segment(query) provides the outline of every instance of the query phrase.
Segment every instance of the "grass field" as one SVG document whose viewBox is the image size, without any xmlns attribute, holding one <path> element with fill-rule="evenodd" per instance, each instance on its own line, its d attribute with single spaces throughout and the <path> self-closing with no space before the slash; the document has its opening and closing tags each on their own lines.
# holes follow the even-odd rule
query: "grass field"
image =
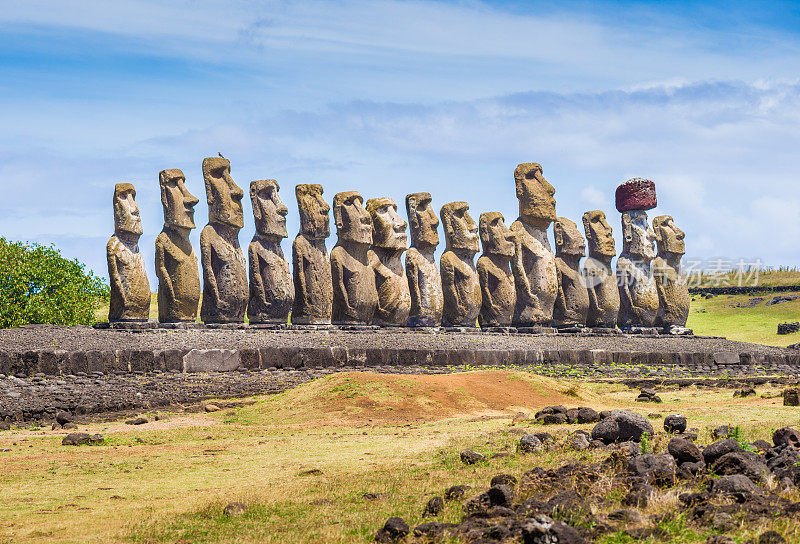
<svg viewBox="0 0 800 544">
<path fill-rule="evenodd" d="M 249 399 L 254 403 L 210 413 L 161 413 L 161 420 L 134 427 L 115 422 L 81 425 L 81 430 L 104 433 L 105 445 L 72 447 L 60 446 L 62 431 L 27 429 L 0 432 L 0 542 L 254 543 L 334 543 L 371 542 L 376 531 L 389 516 L 401 515 L 413 526 L 422 521 L 422 508 L 429 497 L 442 494 L 449 485 L 468 484 L 479 490 L 498 472 L 518 475 L 534 466 L 558 466 L 569 454 L 559 450 L 522 456 L 514 453 L 519 434 L 511 419 L 518 411 L 530 413 L 547 404 L 588 405 L 596 409 L 628 407 L 645 414 L 655 409 L 632 402 L 635 392 L 618 385 L 566 382 L 519 373 L 494 371 L 469 373 L 456 377 L 375 375 L 352 373 L 329 376 L 279 395 Z M 777 398 L 732 399 L 730 390 L 713 391 L 690 388 L 663 392 L 664 403 L 656 408 L 662 414 L 680 412 L 690 416 L 690 425 L 701 428 L 700 442 L 709 442 L 706 425 L 732 423 L 740 425 L 747 439 L 768 438 L 773 428 L 800 421 L 799 409 L 784 407 Z M 466 447 L 487 454 L 508 451 L 511 456 L 472 466 L 461 465 L 457 454 Z M 676 525 L 671 542 L 702 543 L 708 534 Z M 244 516 L 229 518 L 221 510 L 231 501 L 241 501 L 249 507 Z M 462 514 L 459 504 L 449 504 L 438 521 L 458 521 Z M 782 519 L 773 522 L 786 536 L 800 534 Z M 547 430 L 557 434 L 592 425 L 548 426 Z M 630 541 L 618 534 L 605 537 L 604 544 Z M 663 432 L 653 439 L 654 449 L 664 448 Z M 736 534 L 741 539 L 756 536 L 743 527 Z M 364 500 L 364 493 L 379 493 L 377 501 Z M 602 453 L 581 453 L 588 461 Z M 778 390 L 759 390 L 759 394 L 774 395 Z"/>
<path fill-rule="evenodd" d="M 692 303 L 687 326 L 697 334 L 725 337 L 734 340 L 778 346 L 785 346 L 800 342 L 800 334 L 777 335 L 777 327 L 779 323 L 800 321 L 800 298 L 794 301 L 771 305 L 766 303 L 778 293 L 771 294 L 727 296 L 723 295 L 708 299 L 697 296 Z"/>
</svg>

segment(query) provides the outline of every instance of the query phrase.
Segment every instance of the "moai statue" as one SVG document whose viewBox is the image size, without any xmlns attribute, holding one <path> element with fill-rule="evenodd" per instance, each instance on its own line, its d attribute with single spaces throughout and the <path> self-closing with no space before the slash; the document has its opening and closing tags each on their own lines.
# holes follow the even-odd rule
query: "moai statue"
<svg viewBox="0 0 800 544">
<path fill-rule="evenodd" d="M 405 265 L 411 300 L 410 315 L 408 325 L 414 327 L 437 327 L 441 324 L 443 308 L 443 296 L 440 272 L 434 258 L 434 252 L 439 243 L 438 228 L 440 222 L 431 204 L 432 200 L 430 193 L 423 192 L 406 195 L 406 207 L 410 225 L 411 245 L 406 254 Z"/>
<path fill-rule="evenodd" d="M 295 295 L 291 318 L 293 324 L 331 324 L 331 318 L 333 297 L 330 260 L 324 240 L 330 236 L 329 214 L 330 206 L 322 199 L 323 187 L 318 184 L 301 184 L 296 186 L 295 191 L 300 217 L 300 231 L 292 244 L 294 289 Z"/>
<path fill-rule="evenodd" d="M 242 204 L 243 190 L 235 184 L 230 175 L 230 161 L 221 157 L 211 157 L 203 160 L 203 172 L 209 209 L 209 224 L 201 231 L 200 244 L 204 284 L 201 311 L 201 320 L 206 323 L 243 323 L 249 296 L 245 257 L 239 244 L 238 233 L 244 225 Z"/>
<path fill-rule="evenodd" d="M 117 183 L 115 187 L 113 203 L 115 230 L 107 244 L 107 260 L 110 283 L 110 304 L 108 317 L 110 322 L 119 321 L 148 321 L 151 299 L 149 283 L 146 274 L 144 260 L 139 250 L 138 241 L 143 231 L 138 206 L 135 200 L 136 191 L 131 183 Z"/>
<path fill-rule="evenodd" d="M 654 326 L 659 308 L 659 298 L 651 268 L 651 263 L 655 256 L 654 242 L 655 234 L 648 223 L 646 210 L 654 208 L 656 204 L 655 186 L 652 181 L 636 178 L 619 185 L 616 194 L 616 206 L 622 215 L 623 249 L 617 261 L 617 272 L 620 297 L 620 310 L 617 323 L 622 327 L 638 326 L 649 327 Z"/>
<path fill-rule="evenodd" d="M 396 203 L 390 198 L 376 198 L 367 200 L 366 207 L 372 219 L 372 245 L 368 257 L 370 264 L 374 271 L 378 302 L 373 320 L 374 324 L 385 326 L 406 326 L 410 315 L 411 300 L 408 283 L 403 267 L 402 256 L 407 248 L 406 222 L 398 215 Z"/>
<path fill-rule="evenodd" d="M 586 326 L 589 308 L 589 297 L 584 272 L 581 268 L 580 261 L 585 256 L 586 246 L 585 241 L 574 222 L 568 219 L 561 217 L 554 222 L 554 236 L 556 248 L 556 265 L 558 276 L 558 293 L 554 308 L 554 319 L 556 326 L 564 327 L 571 326 Z"/>
<path fill-rule="evenodd" d="M 482 300 L 480 284 L 473 256 L 479 251 L 478 226 L 468 212 L 470 206 L 465 202 L 450 202 L 441 208 L 440 214 L 446 240 L 446 250 L 441 258 L 440 269 L 444 302 L 443 311 L 443 323 L 447 325 L 475 327 L 477 318 L 480 312 Z"/>
<path fill-rule="evenodd" d="M 282 239 L 287 237 L 286 222 L 287 208 L 281 200 L 279 194 L 279 184 L 274 180 L 257 180 L 250 183 L 250 193 L 256 228 L 256 232 L 249 246 L 249 274 L 250 296 L 247 311 L 250 324 L 273 323 L 286 324 L 293 304 L 295 293 L 290 267 L 284 256 L 281 246 Z"/>
<path fill-rule="evenodd" d="M 480 214 L 479 223 L 479 230 L 483 253 L 477 262 L 477 269 L 482 297 L 479 319 L 481 326 L 492 326 L 507 325 L 511 323 L 516 299 L 514 278 L 509 264 L 514 255 L 515 245 L 515 234 L 505 225 L 503 215 L 498 212 L 489 212 Z"/>
<path fill-rule="evenodd" d="M 333 289 L 333 304 L 332 321 L 337 324 L 371 324 L 378 304 L 378 295 L 375 282 L 375 275 L 368 259 L 368 253 L 372 240 L 372 219 L 364 207 L 362 196 L 354 190 L 335 194 L 333 206 L 334 216 L 337 228 L 338 242 L 331 252 L 331 270 Z"/>
<path fill-rule="evenodd" d="M 668 327 L 685 327 L 688 318 L 690 302 L 690 296 L 686 279 L 681 273 L 681 259 L 685 251 L 684 232 L 676 226 L 672 217 L 667 215 L 662 215 L 653 219 L 653 227 L 658 250 L 658 254 L 653 263 L 653 272 L 659 297 L 660 303 L 656 324 Z"/>
<path fill-rule="evenodd" d="M 198 203 L 198 199 L 189 193 L 185 185 L 185 176 L 180 169 L 170 169 L 159 172 L 161 199 L 164 212 L 164 226 L 155 243 L 155 266 L 159 282 L 158 301 L 159 321 L 163 323 L 182 322 L 192 322 L 196 320 L 201 291 L 196 255 L 189 239 L 190 231 L 195 228 L 194 215 L 194 206 Z"/>
<path fill-rule="evenodd" d="M 553 319 L 553 309 L 558 290 L 558 282 L 554 255 L 547 236 L 547 229 L 556 218 L 554 194 L 555 190 L 543 176 L 541 164 L 533 163 L 522 163 L 515 169 L 516 195 L 519 201 L 519 218 L 510 226 L 516 235 L 516 246 L 512 269 L 515 278 L 517 299 L 513 320 L 514 324 L 523 326 L 551 324 Z"/>
<path fill-rule="evenodd" d="M 588 251 L 589 255 L 584 265 L 589 301 L 589 308 L 587 324 L 591 327 L 615 328 L 620 306 L 620 299 L 616 276 L 611 267 L 612 260 L 616 254 L 615 245 L 611 226 L 607 223 L 605 214 L 600 210 L 586 212 L 583 216 L 584 229 L 588 243 Z"/>
</svg>

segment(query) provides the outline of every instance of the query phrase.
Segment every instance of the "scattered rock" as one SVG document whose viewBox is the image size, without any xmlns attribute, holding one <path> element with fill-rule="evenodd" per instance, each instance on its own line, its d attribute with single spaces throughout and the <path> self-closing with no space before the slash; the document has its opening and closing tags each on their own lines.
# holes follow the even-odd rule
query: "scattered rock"
<svg viewBox="0 0 800 544">
<path fill-rule="evenodd" d="M 750 396 L 755 396 L 756 392 L 754 388 L 744 388 L 734 391 L 733 398 L 739 397 L 744 398 Z"/>
<path fill-rule="evenodd" d="M 747 476 L 740 474 L 724 475 L 713 482 L 711 490 L 715 493 L 727 493 L 731 494 L 736 493 L 747 493 L 752 494 L 757 491 L 757 486 Z"/>
<path fill-rule="evenodd" d="M 71 422 L 66 422 L 68 423 L 63 424 L 62 429 L 69 430 L 74 430 L 78 428 L 76 424 Z"/>
<path fill-rule="evenodd" d="M 502 485 L 515 486 L 518 481 L 516 477 L 512 475 L 508 474 L 498 474 L 491 479 L 490 486 Z"/>
<path fill-rule="evenodd" d="M 64 411 L 57 411 L 55 418 L 57 423 L 62 426 L 67 423 L 69 423 L 73 421 L 72 415 L 68 412 Z"/>
<path fill-rule="evenodd" d="M 379 544 L 393 544 L 408 535 L 410 531 L 409 525 L 400 517 L 393 517 L 388 519 L 383 527 L 377 532 L 375 539 Z"/>
<path fill-rule="evenodd" d="M 526 421 L 529 419 L 527 415 L 526 414 L 522 412 L 518 412 L 512 420 L 512 425 L 515 425 Z"/>
<path fill-rule="evenodd" d="M 762 457 L 752 452 L 737 451 L 723 455 L 716 460 L 713 465 L 713 469 L 716 474 L 724 475 L 741 474 L 746 476 L 754 481 L 761 481 L 768 474 L 769 470 Z"/>
<path fill-rule="evenodd" d="M 535 435 L 531 434 L 526 434 L 521 437 L 518 448 L 520 452 L 525 453 L 531 453 L 541 451 L 543 447 L 541 441 Z"/>
<path fill-rule="evenodd" d="M 648 484 L 663 487 L 672 486 L 675 482 L 675 478 L 677 467 L 674 459 L 671 455 L 661 454 L 644 454 L 632 458 L 629 462 L 629 469 L 631 473 L 642 478 Z"/>
<path fill-rule="evenodd" d="M 654 429 L 648 420 L 642 416 L 633 412 L 622 410 L 613 410 L 608 412 L 607 416 L 593 427 L 591 435 L 593 439 L 600 440 L 607 444 L 632 440 L 637 442 L 641 440 L 641 437 L 645 432 L 652 436 L 654 433 Z"/>
<path fill-rule="evenodd" d="M 90 435 L 89 433 L 81 432 L 74 432 L 76 433 L 71 433 L 65 436 L 62 441 L 62 445 L 81 445 L 85 444 L 96 445 L 103 443 L 103 437 L 99 434 Z"/>
<path fill-rule="evenodd" d="M 522 541 L 526 544 L 583 544 L 586 542 L 575 529 L 562 522 L 556 521 L 545 515 L 538 515 L 533 518 L 529 519 L 522 523 Z"/>
<path fill-rule="evenodd" d="M 448 501 L 459 500 L 463 499 L 467 490 L 470 489 L 470 486 L 464 485 L 456 485 L 449 488 L 445 493 L 444 498 Z"/>
<path fill-rule="evenodd" d="M 548 425 L 552 425 L 561 424 L 567 423 L 567 416 L 566 412 L 564 413 L 554 413 L 544 414 L 535 419 L 542 424 Z"/>
<path fill-rule="evenodd" d="M 221 408 L 218 406 L 214 404 L 205 404 L 203 409 L 207 412 L 215 412 L 220 410 Z"/>
<path fill-rule="evenodd" d="M 783 536 L 775 531 L 770 530 L 765 532 L 760 535 L 758 539 L 757 544 L 786 544 L 787 542 Z"/>
<path fill-rule="evenodd" d="M 800 322 L 793 322 L 789 323 L 782 323 L 778 325 L 777 330 L 777 335 L 785 335 L 800 332 Z"/>
<path fill-rule="evenodd" d="M 711 429 L 711 433 L 712 437 L 716 440 L 728 438 L 732 436 L 734 431 L 733 428 L 728 425 L 721 425 Z"/>
<path fill-rule="evenodd" d="M 461 462 L 467 465 L 471 465 L 480 462 L 485 461 L 486 457 L 482 454 L 474 451 L 468 450 L 463 450 L 460 455 Z"/>
<path fill-rule="evenodd" d="M 709 465 L 713 464 L 716 460 L 724 455 L 732 452 L 736 452 L 741 450 L 739 443 L 733 439 L 724 439 L 715 442 L 704 448 L 702 453 L 706 464 Z"/>
<path fill-rule="evenodd" d="M 686 463 L 696 463 L 704 460 L 703 456 L 698 447 L 692 442 L 688 440 L 680 438 L 672 438 L 668 444 L 667 449 L 669 453 L 679 464 Z"/>
<path fill-rule="evenodd" d="M 246 512 L 246 508 L 244 504 L 240 502 L 232 502 L 224 507 L 223 512 L 227 517 L 236 517 L 241 515 Z"/>
<path fill-rule="evenodd" d="M 800 406 L 800 392 L 795 388 L 783 390 L 783 402 L 784 406 Z"/>
<path fill-rule="evenodd" d="M 775 430 L 772 436 L 772 439 L 775 446 L 782 446 L 784 445 L 789 446 L 795 449 L 800 449 L 800 431 L 788 426 Z"/>
<path fill-rule="evenodd" d="M 125 421 L 125 424 L 130 425 L 140 425 L 148 423 L 148 419 L 144 417 L 138 417 L 133 419 Z"/>
<path fill-rule="evenodd" d="M 674 414 L 666 417 L 663 424 L 664 428 L 667 433 L 682 433 L 686 430 L 687 424 L 687 420 L 685 416 L 678 414 Z"/>
<path fill-rule="evenodd" d="M 570 442 L 573 449 L 577 451 L 582 451 L 589 448 L 590 442 L 585 434 L 577 434 L 572 437 Z"/>
<path fill-rule="evenodd" d="M 423 517 L 432 516 L 437 516 L 443 511 L 444 507 L 444 502 L 443 498 L 438 496 L 433 496 L 427 503 L 423 512 Z"/>
<path fill-rule="evenodd" d="M 600 421 L 600 414 L 592 408 L 588 407 L 579 407 L 577 413 L 577 423 L 583 424 L 590 423 L 594 423 Z"/>
</svg>

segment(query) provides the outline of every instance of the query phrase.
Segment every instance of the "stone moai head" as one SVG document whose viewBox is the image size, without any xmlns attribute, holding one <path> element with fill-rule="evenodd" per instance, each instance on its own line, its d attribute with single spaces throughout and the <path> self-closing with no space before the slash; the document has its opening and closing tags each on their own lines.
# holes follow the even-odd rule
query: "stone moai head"
<svg viewBox="0 0 800 544">
<path fill-rule="evenodd" d="M 554 234 L 556 249 L 556 254 L 560 256 L 564 255 L 571 256 L 584 256 L 586 251 L 586 246 L 584 238 L 578 229 L 576 224 L 567 218 L 559 217 L 554 224 Z"/>
<path fill-rule="evenodd" d="M 286 228 L 286 217 L 288 213 L 288 209 L 279 197 L 279 186 L 276 180 L 257 180 L 250 183 L 250 194 L 257 233 L 262 236 L 268 236 L 278 238 L 284 238 L 288 236 Z"/>
<path fill-rule="evenodd" d="M 655 233 L 648 223 L 647 214 L 644 210 L 630 210 L 622 213 L 623 252 L 638 257 L 645 262 L 650 262 L 655 256 L 655 250 L 654 245 L 655 237 Z"/>
<path fill-rule="evenodd" d="M 439 244 L 438 227 L 440 222 L 432 206 L 432 198 L 430 193 L 421 192 L 419 193 L 413 193 L 406 196 L 406 207 L 409 220 L 412 244 L 414 247 L 427 246 L 435 248 Z"/>
<path fill-rule="evenodd" d="M 373 240 L 372 233 L 372 219 L 363 205 L 363 197 L 356 191 L 339 192 L 334 196 L 333 207 L 334 216 L 337 228 L 337 234 L 340 241 L 347 241 L 362 244 L 372 244 Z"/>
<path fill-rule="evenodd" d="M 440 214 L 446 240 L 446 246 L 448 251 L 468 251 L 474 253 L 479 252 L 479 247 L 478 226 L 468 212 L 470 206 L 465 202 L 452 202 L 444 205 L 441 209 Z"/>
<path fill-rule="evenodd" d="M 526 223 L 539 228 L 547 228 L 556 218 L 555 201 L 554 196 L 555 190 L 543 176 L 541 164 L 536 163 L 524 163 L 518 165 L 514 173 L 516 188 L 516 195 L 519 201 L 519 215 Z"/>
<path fill-rule="evenodd" d="M 302 234 L 312 239 L 323 239 L 330 236 L 330 232 L 329 217 L 330 207 L 322 198 L 323 188 L 320 184 L 298 184 L 295 189 L 300 218 L 300 230 Z"/>
<path fill-rule="evenodd" d="M 221 157 L 210 157 L 203 160 L 202 166 L 207 196 L 207 201 L 209 208 L 209 223 L 214 223 L 226 225 L 239 229 L 243 228 L 244 224 L 243 211 L 241 201 L 243 197 L 243 191 L 232 179 L 230 173 L 230 161 Z"/>
<path fill-rule="evenodd" d="M 141 221 L 138 205 L 135 200 L 136 192 L 134 186 L 129 183 L 116 183 L 113 199 L 113 204 L 115 227 L 115 234 L 126 233 L 137 235 L 141 235 L 143 231 Z"/>
<path fill-rule="evenodd" d="M 393 199 L 384 197 L 367 200 L 366 209 L 371 217 L 373 229 L 372 233 L 373 241 L 373 246 L 390 249 L 403 250 L 407 249 L 407 236 L 406 231 L 407 223 L 397 212 L 397 206 Z"/>
<path fill-rule="evenodd" d="M 653 228 L 659 253 L 671 253 L 682 256 L 685 252 L 684 232 L 676 226 L 672 217 L 668 215 L 662 215 L 653 219 Z"/>
<path fill-rule="evenodd" d="M 589 254 L 592 256 L 614 257 L 616 255 L 615 242 L 613 236 L 612 227 L 608 224 L 604 212 L 597 210 L 585 212 L 583 218 L 584 229 L 589 247 Z"/>
<path fill-rule="evenodd" d="M 514 256 L 515 246 L 515 234 L 505 225 L 503 215 L 498 212 L 487 212 L 481 214 L 479 218 L 479 228 L 480 238 L 484 253 L 510 257 Z"/>
<path fill-rule="evenodd" d="M 170 169 L 159 172 L 159 179 L 162 205 L 164 210 L 164 219 L 165 227 L 187 229 L 195 229 L 194 216 L 194 206 L 200 201 L 187 190 L 185 183 L 185 177 L 182 171 L 178 169 Z"/>
</svg>

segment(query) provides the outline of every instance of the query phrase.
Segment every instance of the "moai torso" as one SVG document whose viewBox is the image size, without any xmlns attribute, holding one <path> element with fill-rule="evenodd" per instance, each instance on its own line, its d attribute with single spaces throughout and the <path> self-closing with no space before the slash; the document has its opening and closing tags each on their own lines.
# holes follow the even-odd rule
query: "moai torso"
<svg viewBox="0 0 800 544">
<path fill-rule="evenodd" d="M 565 218 L 557 218 L 554 227 L 554 235 L 556 243 L 556 257 L 555 261 L 558 280 L 558 292 L 553 315 L 556 326 L 568 326 L 577 325 L 582 326 L 586 324 L 589 310 L 589 296 L 586 285 L 584 274 L 579 262 L 585 256 L 585 242 L 575 223 Z"/>
<path fill-rule="evenodd" d="M 617 278 L 611 266 L 610 259 L 606 261 L 589 257 L 586 261 L 584 267 L 587 285 L 587 291 L 590 303 L 587 320 L 587 324 L 591 327 L 601 327 L 612 328 L 616 327 L 620 304 L 619 289 L 617 283 Z"/>
<path fill-rule="evenodd" d="M 438 228 L 440 221 L 434 210 L 430 193 L 411 193 L 406 196 L 406 207 L 409 220 L 412 247 L 406 252 L 405 268 L 411 303 L 408 325 L 418 327 L 437 327 L 441 324 L 444 302 L 440 272 L 434 257 L 435 250 L 439 243 Z"/>
<path fill-rule="evenodd" d="M 612 328 L 616 327 L 620 304 L 619 291 L 616 276 L 611 266 L 611 261 L 616 254 L 615 243 L 611 226 L 607 222 L 604 212 L 597 210 L 586 212 L 583 216 L 584 229 L 589 250 L 589 256 L 585 262 L 584 267 L 589 305 L 587 324 L 592 327 L 601 327 Z"/>
<path fill-rule="evenodd" d="M 516 292 L 514 280 L 510 265 L 515 249 L 515 234 L 505 226 L 502 214 L 495 212 L 482 213 L 479 220 L 479 231 L 484 253 L 478 260 L 477 269 L 481 291 L 481 309 L 479 315 L 480 326 L 490 326 L 507 325 L 511 323 L 516 300 Z"/>
<path fill-rule="evenodd" d="M 548 325 L 552 323 L 554 305 L 558 290 L 558 281 L 554 255 L 547 238 L 547 228 L 556 219 L 554 194 L 555 190 L 543 176 L 541 164 L 533 163 L 524 163 L 517 166 L 514 174 L 517 197 L 519 201 L 519 218 L 512 224 L 511 229 L 516 235 L 515 255 L 512 264 L 512 271 L 515 278 L 517 298 L 513 321 L 516 325 Z"/>
<path fill-rule="evenodd" d="M 373 228 L 372 234 L 373 242 L 367 257 L 374 271 L 378 302 L 373 320 L 374 324 L 385 326 L 407 326 L 410 310 L 411 300 L 407 278 L 403 269 L 402 255 L 407 248 L 406 222 L 397 214 L 397 206 L 391 198 L 368 199 L 366 208 L 371 217 Z"/>
<path fill-rule="evenodd" d="M 293 242 L 292 249 L 295 295 L 291 318 L 293 324 L 331 324 L 333 296 L 330 258 L 324 241 L 330 234 L 329 216 L 330 206 L 322 199 L 323 189 L 320 184 L 299 184 L 295 190 L 300 216 L 300 232 Z"/>
<path fill-rule="evenodd" d="M 286 217 L 288 210 L 279 197 L 279 184 L 274 180 L 257 180 L 250 183 L 250 192 L 256 227 L 256 233 L 248 248 L 249 264 L 250 294 L 247 311 L 249 321 L 253 324 L 264 323 L 286 324 L 294 301 L 295 289 L 289 265 L 284 256 L 281 246 L 281 240 L 287 236 L 286 225 Z"/>
<path fill-rule="evenodd" d="M 475 327 L 482 303 L 480 283 L 473 257 L 478 250 L 478 226 L 468 213 L 469 207 L 466 202 L 453 202 L 443 206 L 440 213 L 447 241 L 447 249 L 440 260 L 440 271 L 444 304 L 442 322 L 447 325 Z"/>
<path fill-rule="evenodd" d="M 364 209 L 362 196 L 354 191 L 335 194 L 333 207 L 338 231 L 338 243 L 331 252 L 331 271 L 333 290 L 333 303 L 332 322 L 339 324 L 371 324 L 378 304 L 378 295 L 376 287 L 374 270 L 369 261 L 368 253 L 372 240 L 372 223 L 369 213 Z"/>
<path fill-rule="evenodd" d="M 511 227 L 516 236 L 516 249 L 513 261 L 513 272 L 515 277 L 517 298 L 513 321 L 520 325 L 533 325 L 550 324 L 553 319 L 553 311 L 558 289 L 558 281 L 554 254 L 549 243 L 546 230 L 531 226 L 522 220 L 516 220 Z"/>
<path fill-rule="evenodd" d="M 157 276 L 159 281 L 158 300 L 159 321 L 165 323 L 186 321 L 191 322 L 196 320 L 201 291 L 197 257 L 189 239 L 189 233 L 194 227 L 194 207 L 198 201 L 185 187 L 185 178 L 181 170 L 171 169 L 160 172 L 159 178 L 165 222 L 163 230 L 155 240 L 155 263 Z"/>
<path fill-rule="evenodd" d="M 655 255 L 653 244 L 656 235 L 647 223 L 647 213 L 642 210 L 630 210 L 622 212 L 623 235 L 625 242 L 622 253 L 617 260 L 617 272 L 620 297 L 620 309 L 618 320 L 620 326 L 638 326 L 651 327 L 655 325 L 659 307 L 659 299 L 655 279 L 652 274 L 651 263 Z"/>
<path fill-rule="evenodd" d="M 203 159 L 203 171 L 209 208 L 209 224 L 201 231 L 200 244 L 204 284 L 201 311 L 201 320 L 206 323 L 243 323 L 249 296 L 245 257 L 239 244 L 238 237 L 239 230 L 243 227 L 243 214 L 241 202 L 244 193 L 234 182 L 230 176 L 230 162 L 223 158 L 214 157 Z"/>
<path fill-rule="evenodd" d="M 653 262 L 653 272 L 659 296 L 659 310 L 656 325 L 685 327 L 688 317 L 691 299 L 685 277 L 681 273 L 681 259 L 685 251 L 684 238 L 684 233 L 676 226 L 672 217 L 664 215 L 654 218 L 653 225 L 659 254 Z"/>
<path fill-rule="evenodd" d="M 150 289 L 143 258 L 139 250 L 138 241 L 142 231 L 140 215 L 135 199 L 135 189 L 130 183 L 116 184 L 113 200 L 115 223 L 115 232 L 107 244 L 107 260 L 110 282 L 110 296 L 109 321 L 148 321 L 151 300 Z"/>
<path fill-rule="evenodd" d="M 444 300 L 440 272 L 432 251 L 427 255 L 412 247 L 407 250 L 405 264 L 411 302 L 409 321 L 409 326 L 436 327 L 441 325 Z"/>
</svg>

